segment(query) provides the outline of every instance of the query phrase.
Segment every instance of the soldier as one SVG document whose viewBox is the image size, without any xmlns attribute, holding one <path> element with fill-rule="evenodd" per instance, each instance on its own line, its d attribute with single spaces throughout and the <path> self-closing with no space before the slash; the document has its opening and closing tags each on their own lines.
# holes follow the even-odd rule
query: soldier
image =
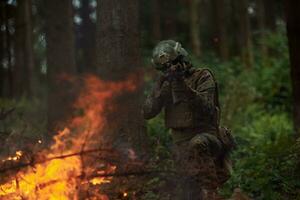
<svg viewBox="0 0 300 200">
<path fill-rule="evenodd" d="M 143 114 L 145 119 L 150 119 L 154 117 L 164 109 L 165 113 L 165 124 L 171 131 L 174 144 L 175 163 L 178 169 L 178 173 L 182 175 L 179 179 L 183 181 L 181 187 L 183 191 L 178 197 L 182 200 L 197 200 L 201 199 L 208 200 L 212 200 L 217 199 L 217 189 L 221 185 L 229 178 L 227 163 L 227 156 L 233 145 L 233 141 L 230 133 L 227 129 L 219 128 L 219 119 L 220 111 L 219 107 L 217 85 L 211 72 L 207 69 L 194 69 L 188 58 L 188 53 L 181 46 L 181 44 L 172 40 L 166 40 L 158 43 L 158 45 L 154 48 L 152 62 L 154 65 L 162 74 L 150 94 L 147 98 L 143 107 Z"/>
</svg>

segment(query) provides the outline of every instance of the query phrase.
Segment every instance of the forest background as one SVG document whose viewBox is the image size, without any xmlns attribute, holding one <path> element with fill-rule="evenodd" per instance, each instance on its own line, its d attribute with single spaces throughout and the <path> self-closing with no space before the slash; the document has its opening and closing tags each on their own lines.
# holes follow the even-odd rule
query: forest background
<svg viewBox="0 0 300 200">
<path fill-rule="evenodd" d="M 239 188 L 251 198 L 271 200 L 282 199 L 300 199 L 300 142 L 299 137 L 300 131 L 300 45 L 299 41 L 300 29 L 299 2 L 276 0 L 132 0 L 45 0 L 1 0 L 0 9 L 0 101 L 1 117 L 0 122 L 1 156 L 7 156 L 19 149 L 26 150 L 28 144 L 41 140 L 45 148 L 53 135 L 55 124 L 71 114 L 70 105 L 75 92 L 71 90 L 68 84 L 57 83 L 56 77 L 63 74 L 79 76 L 88 73 L 96 75 L 102 79 L 114 81 L 122 79 L 136 70 L 142 71 L 144 86 L 138 92 L 136 101 L 122 101 L 121 106 L 125 107 L 133 104 L 138 108 L 151 87 L 157 75 L 150 62 L 152 48 L 159 40 L 170 39 L 180 41 L 190 54 L 194 67 L 209 67 L 216 76 L 219 85 L 222 110 L 222 125 L 230 128 L 237 142 L 237 148 L 232 155 L 233 165 L 232 176 L 220 191 L 223 196 L 230 197 L 235 188 Z M 140 140 L 136 142 L 136 125 L 130 125 L 133 144 L 146 140 L 151 165 L 158 170 L 169 168 L 171 158 L 170 147 L 172 142 L 168 131 L 164 127 L 162 115 L 147 122 L 147 134 Z M 147 179 L 141 190 L 140 199 L 167 199 L 167 194 L 159 189 L 166 183 L 160 176 Z M 131 118 L 139 118 L 139 111 L 131 112 L 123 108 L 122 112 L 132 114 Z M 122 121 L 130 115 L 122 115 L 119 120 L 121 126 L 126 126 Z"/>
</svg>

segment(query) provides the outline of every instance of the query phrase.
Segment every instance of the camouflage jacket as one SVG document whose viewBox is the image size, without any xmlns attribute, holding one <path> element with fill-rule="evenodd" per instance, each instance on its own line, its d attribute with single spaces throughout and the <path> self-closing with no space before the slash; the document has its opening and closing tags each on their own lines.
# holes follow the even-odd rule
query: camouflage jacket
<svg viewBox="0 0 300 200">
<path fill-rule="evenodd" d="M 173 82 L 164 81 L 163 83 L 157 82 L 150 94 L 147 98 L 143 107 L 144 119 L 150 119 L 154 117 L 164 109 L 165 113 L 165 121 L 166 127 L 173 129 L 197 129 L 205 131 L 217 130 L 219 118 L 219 109 L 217 93 L 217 85 L 211 72 L 207 69 L 193 69 L 193 67 L 185 77 L 181 80 L 171 81 Z"/>
</svg>

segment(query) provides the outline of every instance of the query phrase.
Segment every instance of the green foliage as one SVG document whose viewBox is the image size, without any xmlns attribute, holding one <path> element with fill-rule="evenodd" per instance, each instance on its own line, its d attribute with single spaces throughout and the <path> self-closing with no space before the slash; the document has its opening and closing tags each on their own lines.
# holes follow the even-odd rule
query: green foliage
<svg viewBox="0 0 300 200">
<path fill-rule="evenodd" d="M 160 115 L 150 120 L 149 120 L 147 128 L 149 129 L 147 131 L 149 135 L 153 142 L 157 143 L 162 144 L 165 146 L 166 146 L 170 144 L 170 134 L 168 133 L 168 129 L 166 128 L 164 123 L 163 120 L 163 114 L 160 114 Z"/>
<path fill-rule="evenodd" d="M 148 128 L 147 132 L 151 141 L 152 147 L 152 153 L 151 158 L 149 162 L 149 166 L 148 167 L 156 171 L 166 172 L 174 170 L 174 164 L 172 159 L 171 150 L 171 139 L 170 135 L 164 125 L 163 118 L 163 114 L 162 114 L 148 121 L 147 128 Z M 168 188 L 170 184 L 168 183 L 173 180 L 168 173 L 162 173 L 156 176 L 155 176 L 148 180 L 141 190 L 145 192 L 141 197 L 142 200 L 170 200 L 170 193 Z"/>
<path fill-rule="evenodd" d="M 285 113 L 271 114 L 262 111 L 255 114 L 255 116 L 247 126 L 241 127 L 239 128 L 239 132 L 236 134 L 239 147 L 233 154 L 234 166 L 232 177 L 225 186 L 223 192 L 229 194 L 236 187 L 240 187 L 246 192 L 256 199 L 285 199 L 285 195 L 289 194 L 289 198 L 299 195 L 299 191 L 296 190 L 300 185 L 300 179 L 296 172 L 297 160 L 293 149 L 295 144 L 291 135 L 292 131 L 291 121 Z M 250 109 L 246 114 L 252 115 L 251 112 L 254 111 Z"/>
<path fill-rule="evenodd" d="M 14 108 L 14 111 L 9 114 L 6 118 L 0 121 L 0 130 L 1 138 L 3 143 L 0 143 L 4 150 L 0 152 L 3 154 L 14 154 L 15 150 L 26 149 L 32 151 L 33 145 L 37 144 L 37 140 L 43 140 L 43 137 L 46 130 L 46 115 L 47 111 L 46 108 L 46 104 L 39 99 L 30 99 L 22 98 L 18 101 L 9 99 L 0 99 L 0 108 L 4 110 L 8 110 Z"/>
<path fill-rule="evenodd" d="M 262 58 L 261 54 L 257 53 L 255 65 L 250 69 L 245 69 L 239 58 L 232 59 L 230 62 L 222 63 L 212 54 L 208 53 L 201 61 L 192 57 L 193 66 L 211 68 L 215 74 L 219 84 L 219 90 L 222 109 L 222 124 L 232 129 L 238 145 L 236 151 L 232 154 L 233 166 L 232 176 L 222 189 L 221 192 L 224 196 L 230 197 L 234 189 L 239 187 L 252 198 L 258 200 L 300 199 L 300 166 L 299 162 L 300 154 L 300 140 L 294 141 L 291 116 L 291 90 L 288 51 L 287 46 L 287 39 L 283 29 L 274 34 L 270 34 L 266 40 L 270 55 L 266 58 Z M 164 128 L 162 116 L 148 122 L 148 131 L 153 141 L 158 141 L 159 145 L 155 146 L 154 155 L 161 155 L 161 152 L 168 152 L 170 141 L 167 130 Z M 153 192 L 161 179 L 155 179 L 158 183 L 153 184 L 149 194 L 145 196 L 145 199 L 159 199 L 163 197 L 159 196 L 153 197 Z M 163 156 L 157 161 L 164 163 L 163 159 L 170 159 L 170 157 Z M 255 51 L 259 53 L 259 48 Z"/>
<path fill-rule="evenodd" d="M 234 162 L 232 176 L 221 192 L 229 197 L 233 189 L 239 187 L 253 198 L 256 199 L 272 200 L 277 199 L 295 199 L 299 197 L 299 192 L 300 180 L 297 166 L 298 164 L 293 137 L 291 114 L 291 90 L 289 72 L 288 52 L 285 34 L 282 31 L 268 37 L 268 44 L 270 56 L 266 59 L 257 56 L 255 66 L 249 70 L 244 70 L 238 59 L 228 63 L 223 64 L 219 64 L 217 68 L 213 68 L 220 82 L 222 109 L 223 113 L 222 118 L 223 123 L 232 129 L 238 144 L 238 148 L 232 156 Z"/>
</svg>

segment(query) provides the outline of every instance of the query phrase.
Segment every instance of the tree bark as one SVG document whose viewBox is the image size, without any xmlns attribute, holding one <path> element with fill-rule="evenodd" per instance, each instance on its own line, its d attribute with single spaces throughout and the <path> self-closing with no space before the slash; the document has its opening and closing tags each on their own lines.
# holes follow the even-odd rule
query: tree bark
<svg viewBox="0 0 300 200">
<path fill-rule="evenodd" d="M 192 50 L 195 55 L 195 56 L 200 57 L 202 53 L 201 49 L 200 30 L 200 17 L 199 13 L 200 1 L 202 0 L 189 0 L 189 7 L 190 13 L 189 11 L 190 25 L 189 23 L 190 29 L 190 39 Z"/>
<path fill-rule="evenodd" d="M 71 103 L 74 97 L 74 95 L 70 89 L 70 85 L 62 78 L 62 75 L 74 75 L 76 71 L 75 58 L 75 45 L 73 27 L 73 19 L 72 0 L 47 0 L 45 3 L 45 7 L 46 27 L 46 39 L 47 47 L 46 51 L 47 61 L 48 95 L 48 124 L 49 136 L 55 132 L 49 133 L 61 127 L 59 122 L 66 118 L 66 114 L 71 115 Z"/>
<path fill-rule="evenodd" d="M 4 73 L 5 73 L 4 67 L 5 51 L 5 33 L 1 28 L 0 33 L 0 97 L 4 97 L 6 95 L 4 94 L 5 88 L 5 77 Z M 5 2 L 1 1 L 0 2 L 0 27 L 5 26 Z"/>
<path fill-rule="evenodd" d="M 7 62 L 7 76 L 8 94 L 7 96 L 11 98 L 13 98 L 14 94 L 14 77 L 12 61 L 13 56 L 12 55 L 13 44 L 12 43 L 13 39 L 13 35 L 10 30 L 10 26 L 13 25 L 9 22 L 14 21 L 15 21 L 15 16 L 12 14 L 16 12 L 13 6 L 6 4 L 5 7 L 4 11 L 5 21 L 5 41 L 6 39 L 5 46 L 5 54 Z"/>
<path fill-rule="evenodd" d="M 276 20 L 277 16 L 276 9 L 276 2 L 273 1 L 275 0 L 261 0 L 264 4 L 264 11 L 266 15 L 265 14 L 266 25 L 267 29 L 271 31 L 275 31 L 276 29 Z"/>
<path fill-rule="evenodd" d="M 228 29 L 230 30 L 234 30 L 236 31 L 230 32 L 230 35 L 229 40 L 230 40 L 229 44 L 230 52 L 230 56 L 235 57 L 240 55 L 239 46 L 240 48 L 239 41 L 240 33 L 239 24 L 239 14 L 237 13 L 238 9 L 238 8 L 237 4 L 235 0 L 230 0 L 229 3 L 229 14 Z"/>
<path fill-rule="evenodd" d="M 239 48 L 241 55 L 242 61 L 247 69 L 251 68 L 253 64 L 254 61 L 252 47 L 252 43 L 250 27 L 250 21 L 248 11 L 248 0 L 242 0 L 238 2 L 237 3 L 238 13 L 240 17 L 239 20 L 239 26 L 240 30 L 239 43 L 240 47 Z"/>
<path fill-rule="evenodd" d="M 82 50 L 81 65 L 83 66 L 80 66 L 81 71 L 86 72 L 95 72 L 96 70 L 96 24 L 91 20 L 90 16 L 93 11 L 90 5 L 90 1 L 88 0 L 82 0 L 82 5 L 79 11 L 80 16 L 82 20 L 79 30 L 80 30 L 79 35 L 80 33 L 80 46 Z"/>
<path fill-rule="evenodd" d="M 33 94 L 33 89 L 34 75 L 33 77 L 34 69 L 33 44 L 33 39 L 32 16 L 32 7 L 31 0 L 18 0 L 17 3 L 15 30 L 16 30 L 15 35 L 15 59 L 16 61 L 14 69 L 14 96 L 18 98 L 24 95 L 30 98 Z"/>
<path fill-rule="evenodd" d="M 296 135 L 298 138 L 300 135 L 300 58 L 299 54 L 300 50 L 300 41 L 299 37 L 300 33 L 300 3 L 299 1 L 295 1 L 285 0 L 286 19 L 287 25 L 287 31 L 289 47 L 290 58 L 291 72 L 292 83 L 293 95 L 293 110 L 294 124 Z"/>
<path fill-rule="evenodd" d="M 163 9 L 162 16 L 162 21 L 163 27 L 162 32 L 164 40 L 165 39 L 176 39 L 177 37 L 177 21 L 178 23 L 177 16 L 177 12 L 178 0 L 163 0 L 165 1 L 161 1 L 162 11 Z"/>
<path fill-rule="evenodd" d="M 267 63 L 265 62 L 268 55 L 268 49 L 266 43 L 266 34 L 267 34 L 265 18 L 265 5 L 263 1 L 261 0 L 256 0 L 257 12 L 257 22 L 259 34 L 259 43 L 261 55 L 262 60 L 265 65 Z"/>
<path fill-rule="evenodd" d="M 155 43 L 159 41 L 161 38 L 162 33 L 161 32 L 161 11 L 160 4 L 159 0 L 153 0 L 151 1 L 152 3 L 152 36 Z"/>
<path fill-rule="evenodd" d="M 215 26 L 216 30 L 215 34 L 217 49 L 219 55 L 222 60 L 224 61 L 228 60 L 229 54 L 228 41 L 228 37 L 226 29 L 227 25 L 227 23 L 225 0 L 213 0 L 215 15 Z"/>
<path fill-rule="evenodd" d="M 101 78 L 106 80 L 113 81 L 124 80 L 128 75 L 133 73 L 138 75 L 139 67 L 141 67 L 140 48 L 140 44 L 139 40 L 140 36 L 138 29 L 139 24 L 138 21 L 138 0 L 98 0 L 97 3 L 97 45 L 98 71 Z M 139 87 L 135 92 L 129 93 L 124 93 L 112 102 L 115 112 L 107 112 L 107 119 L 108 123 L 106 132 L 113 145 L 117 141 L 121 141 L 133 145 L 134 148 L 139 150 L 137 153 L 144 152 L 145 136 L 144 121 L 141 114 L 141 107 L 142 87 Z M 143 79 L 141 75 L 138 77 L 142 79 L 135 81 L 138 83 Z"/>
</svg>

